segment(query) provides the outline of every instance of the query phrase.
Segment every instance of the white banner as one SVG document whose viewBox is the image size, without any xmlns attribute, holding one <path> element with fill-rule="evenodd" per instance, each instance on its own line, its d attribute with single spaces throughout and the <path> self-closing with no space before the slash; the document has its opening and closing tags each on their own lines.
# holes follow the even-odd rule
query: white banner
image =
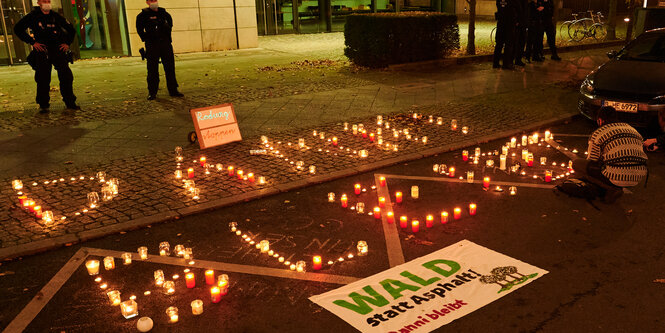
<svg viewBox="0 0 665 333">
<path fill-rule="evenodd" d="M 453 245 L 345 286 L 310 298 L 314 302 L 335 314 L 362 332 L 429 332 L 456 319 L 460 318 L 494 301 L 548 273 L 544 270 L 483 247 L 467 240 L 463 240 Z"/>
</svg>

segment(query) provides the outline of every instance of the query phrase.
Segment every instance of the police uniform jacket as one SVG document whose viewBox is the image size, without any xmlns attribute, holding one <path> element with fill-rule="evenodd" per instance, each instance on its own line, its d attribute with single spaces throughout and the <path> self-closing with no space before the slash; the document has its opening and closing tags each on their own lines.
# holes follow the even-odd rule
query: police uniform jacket
<svg viewBox="0 0 665 333">
<path fill-rule="evenodd" d="M 507 22 L 520 22 L 520 6 L 517 0 L 496 0 L 497 10 L 497 19 Z"/>
<path fill-rule="evenodd" d="M 139 36 L 143 42 L 172 42 L 171 33 L 173 25 L 173 21 L 171 16 L 165 9 L 160 7 L 157 11 L 154 11 L 149 8 L 145 8 L 138 14 L 136 22 L 136 28 Z"/>
<path fill-rule="evenodd" d="M 56 46 L 62 44 L 70 45 L 73 41 L 75 36 L 75 31 L 73 26 L 63 17 L 52 10 L 48 14 L 44 14 L 39 7 L 35 7 L 32 11 L 18 21 L 14 28 L 14 34 L 23 41 L 32 45 L 36 43 L 40 43 L 49 46 Z M 29 28 L 32 31 L 33 37 L 26 31 Z"/>
<path fill-rule="evenodd" d="M 551 21 L 553 17 L 554 13 L 554 7 L 553 0 L 538 0 L 538 6 L 540 6 L 544 7 L 543 11 L 542 12 L 542 17 L 545 21 L 549 20 Z"/>
</svg>

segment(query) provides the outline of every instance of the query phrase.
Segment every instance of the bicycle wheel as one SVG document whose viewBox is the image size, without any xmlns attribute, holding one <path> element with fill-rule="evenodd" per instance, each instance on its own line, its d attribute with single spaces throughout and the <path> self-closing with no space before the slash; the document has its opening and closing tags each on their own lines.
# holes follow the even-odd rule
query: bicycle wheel
<svg viewBox="0 0 665 333">
<path fill-rule="evenodd" d="M 496 27 L 495 27 L 491 30 L 490 37 L 490 45 L 492 45 L 492 46 L 496 44 L 495 37 L 496 31 Z"/>
<path fill-rule="evenodd" d="M 583 40 L 586 36 L 587 32 L 587 29 L 584 21 L 580 20 L 578 20 L 570 25 L 568 32 L 570 37 L 572 41 L 579 42 Z"/>
<path fill-rule="evenodd" d="M 607 36 L 607 29 L 605 25 L 600 23 L 595 23 L 590 29 L 590 34 L 595 40 L 600 41 L 605 40 Z"/>
<path fill-rule="evenodd" d="M 573 21 L 564 21 L 561 25 L 559 29 L 559 32 L 560 38 L 564 38 L 564 37 L 568 32 L 568 30 Z M 570 37 L 569 34 L 568 37 Z"/>
</svg>

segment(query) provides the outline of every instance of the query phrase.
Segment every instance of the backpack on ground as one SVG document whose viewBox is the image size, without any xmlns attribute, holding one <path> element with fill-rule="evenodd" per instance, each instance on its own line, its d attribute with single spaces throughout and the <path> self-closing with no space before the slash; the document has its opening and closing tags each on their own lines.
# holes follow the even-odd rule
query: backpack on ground
<svg viewBox="0 0 665 333">
<path fill-rule="evenodd" d="M 564 181 L 560 184 L 554 187 L 559 191 L 564 193 L 572 197 L 583 198 L 583 199 L 592 200 L 599 196 L 600 196 L 600 191 L 592 184 L 586 182 L 582 180 L 574 178 L 569 178 Z"/>
</svg>

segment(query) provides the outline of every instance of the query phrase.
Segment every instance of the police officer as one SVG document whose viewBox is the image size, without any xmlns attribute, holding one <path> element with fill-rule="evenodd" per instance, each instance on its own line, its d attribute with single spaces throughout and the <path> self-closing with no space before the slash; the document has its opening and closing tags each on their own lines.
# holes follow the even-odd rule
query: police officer
<svg viewBox="0 0 665 333">
<path fill-rule="evenodd" d="M 157 0 L 147 0 L 146 2 L 149 7 L 142 10 L 138 15 L 136 21 L 136 26 L 138 34 L 145 45 L 147 65 L 148 100 L 155 100 L 159 85 L 159 72 L 158 68 L 160 57 L 164 68 L 167 86 L 170 96 L 177 97 L 183 97 L 184 95 L 178 91 L 178 84 L 176 80 L 174 55 L 173 51 L 171 33 L 173 25 L 172 16 L 163 8 L 159 7 Z"/>
<path fill-rule="evenodd" d="M 546 35 L 548 44 L 551 52 L 551 59 L 554 60 L 559 61 L 562 59 L 557 55 L 556 40 L 556 29 L 555 25 L 553 21 L 554 9 L 553 0 L 538 0 L 538 5 L 543 8 L 542 11 L 542 24 L 543 31 Z M 540 38 L 540 45 L 542 50 L 542 42 L 543 36 L 541 33 Z"/>
<path fill-rule="evenodd" d="M 515 52 L 515 60 L 514 64 L 518 66 L 525 66 L 525 63 L 521 60 L 524 56 L 526 43 L 527 34 L 528 18 L 528 0 L 518 0 L 519 21 L 517 26 L 516 39 L 517 37 Z"/>
<path fill-rule="evenodd" d="M 73 92 L 73 74 L 67 63 L 72 58 L 68 47 L 74 40 L 75 32 L 74 27 L 62 16 L 51 10 L 51 0 L 38 0 L 38 6 L 25 16 L 14 26 L 14 34 L 23 41 L 32 45 L 33 49 L 28 57 L 29 62 L 35 71 L 35 80 L 37 84 L 36 102 L 40 105 L 40 113 L 48 113 L 50 97 L 49 95 L 52 65 L 56 70 L 58 75 L 61 95 L 68 109 L 77 110 L 81 108 L 75 103 L 76 97 Z M 26 32 L 27 28 L 31 30 L 32 36 Z"/>
<path fill-rule="evenodd" d="M 543 35 L 542 26 L 542 13 L 543 7 L 538 7 L 538 0 L 529 0 L 528 7 L 529 15 L 529 19 L 527 35 L 527 41 L 525 55 L 526 60 L 530 62 L 531 60 L 539 62 L 543 61 L 542 54 Z"/>
<path fill-rule="evenodd" d="M 496 43 L 494 52 L 493 63 L 493 68 L 499 68 L 500 66 L 499 61 L 503 58 L 503 62 L 502 68 L 507 69 L 514 69 L 513 60 L 516 41 L 516 30 L 519 20 L 519 7 L 518 0 L 496 0 L 497 10 L 495 15 L 497 22 Z M 503 51 L 503 57 L 502 56 L 502 49 Z"/>
</svg>

